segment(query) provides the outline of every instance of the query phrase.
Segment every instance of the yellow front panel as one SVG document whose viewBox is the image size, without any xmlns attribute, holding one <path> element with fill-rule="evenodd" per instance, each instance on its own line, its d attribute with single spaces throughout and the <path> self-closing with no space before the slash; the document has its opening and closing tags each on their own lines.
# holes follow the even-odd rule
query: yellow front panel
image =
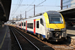
<svg viewBox="0 0 75 50">
<path fill-rule="evenodd" d="M 49 27 L 47 28 L 59 29 L 65 28 L 65 25 L 63 24 L 49 24 Z"/>
<path fill-rule="evenodd" d="M 43 14 L 45 19 L 47 29 L 49 26 L 49 21 L 48 14 L 46 12 Z"/>
<path fill-rule="evenodd" d="M 63 17 L 61 13 L 61 15 L 63 20 L 63 23 L 61 24 L 50 24 L 49 21 L 48 14 L 46 12 L 43 14 L 45 19 L 47 29 L 48 28 L 59 29 L 65 28 L 65 22 Z"/>
</svg>

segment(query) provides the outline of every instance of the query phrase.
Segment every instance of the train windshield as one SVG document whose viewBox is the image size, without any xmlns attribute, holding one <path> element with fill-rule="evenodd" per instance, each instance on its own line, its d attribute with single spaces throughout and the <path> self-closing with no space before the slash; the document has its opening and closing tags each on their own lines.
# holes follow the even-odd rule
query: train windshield
<svg viewBox="0 0 75 50">
<path fill-rule="evenodd" d="M 53 14 L 52 16 L 50 13 L 49 18 L 49 23 L 63 23 L 63 21 L 61 15 Z"/>
</svg>

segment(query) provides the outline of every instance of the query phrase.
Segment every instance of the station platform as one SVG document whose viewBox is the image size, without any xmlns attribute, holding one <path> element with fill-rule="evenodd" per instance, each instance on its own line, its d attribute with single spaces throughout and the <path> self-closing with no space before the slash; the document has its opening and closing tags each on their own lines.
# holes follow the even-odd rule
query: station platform
<svg viewBox="0 0 75 50">
<path fill-rule="evenodd" d="M 70 25 L 67 29 L 67 36 L 71 38 L 70 43 L 71 43 L 70 46 L 73 46 L 75 49 L 75 25 L 74 27 L 70 27 Z"/>
<path fill-rule="evenodd" d="M 75 39 L 75 27 L 68 27 L 67 30 L 67 35 L 70 36 L 70 37 Z"/>
<path fill-rule="evenodd" d="M 4 25 L 5 26 L 0 26 L 0 50 L 11 50 L 11 40 L 10 35 L 10 31 L 8 26 Z"/>
</svg>

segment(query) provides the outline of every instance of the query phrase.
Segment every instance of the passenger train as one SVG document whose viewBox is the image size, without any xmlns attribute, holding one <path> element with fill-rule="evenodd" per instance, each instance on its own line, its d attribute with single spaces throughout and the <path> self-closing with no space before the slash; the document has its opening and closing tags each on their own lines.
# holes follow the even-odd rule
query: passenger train
<svg viewBox="0 0 75 50">
<path fill-rule="evenodd" d="M 64 18 L 61 13 L 54 11 L 50 11 L 43 13 L 39 15 L 35 16 L 31 18 L 26 19 L 24 20 L 16 21 L 16 26 L 24 30 L 32 33 L 36 35 L 38 35 L 36 36 L 42 40 L 46 39 L 49 40 L 53 40 L 57 41 L 60 40 L 68 38 L 67 37 L 66 30 L 66 26 Z"/>
</svg>

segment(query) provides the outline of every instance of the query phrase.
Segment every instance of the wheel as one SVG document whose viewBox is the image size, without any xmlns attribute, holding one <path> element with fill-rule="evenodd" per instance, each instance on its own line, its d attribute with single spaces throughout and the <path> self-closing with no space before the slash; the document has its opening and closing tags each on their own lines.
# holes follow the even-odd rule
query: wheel
<svg viewBox="0 0 75 50">
<path fill-rule="evenodd" d="M 40 40 L 40 35 L 38 33 L 38 37 Z"/>
<path fill-rule="evenodd" d="M 42 41 L 46 39 L 45 38 L 44 39 L 42 35 L 41 34 L 41 39 Z"/>
</svg>

